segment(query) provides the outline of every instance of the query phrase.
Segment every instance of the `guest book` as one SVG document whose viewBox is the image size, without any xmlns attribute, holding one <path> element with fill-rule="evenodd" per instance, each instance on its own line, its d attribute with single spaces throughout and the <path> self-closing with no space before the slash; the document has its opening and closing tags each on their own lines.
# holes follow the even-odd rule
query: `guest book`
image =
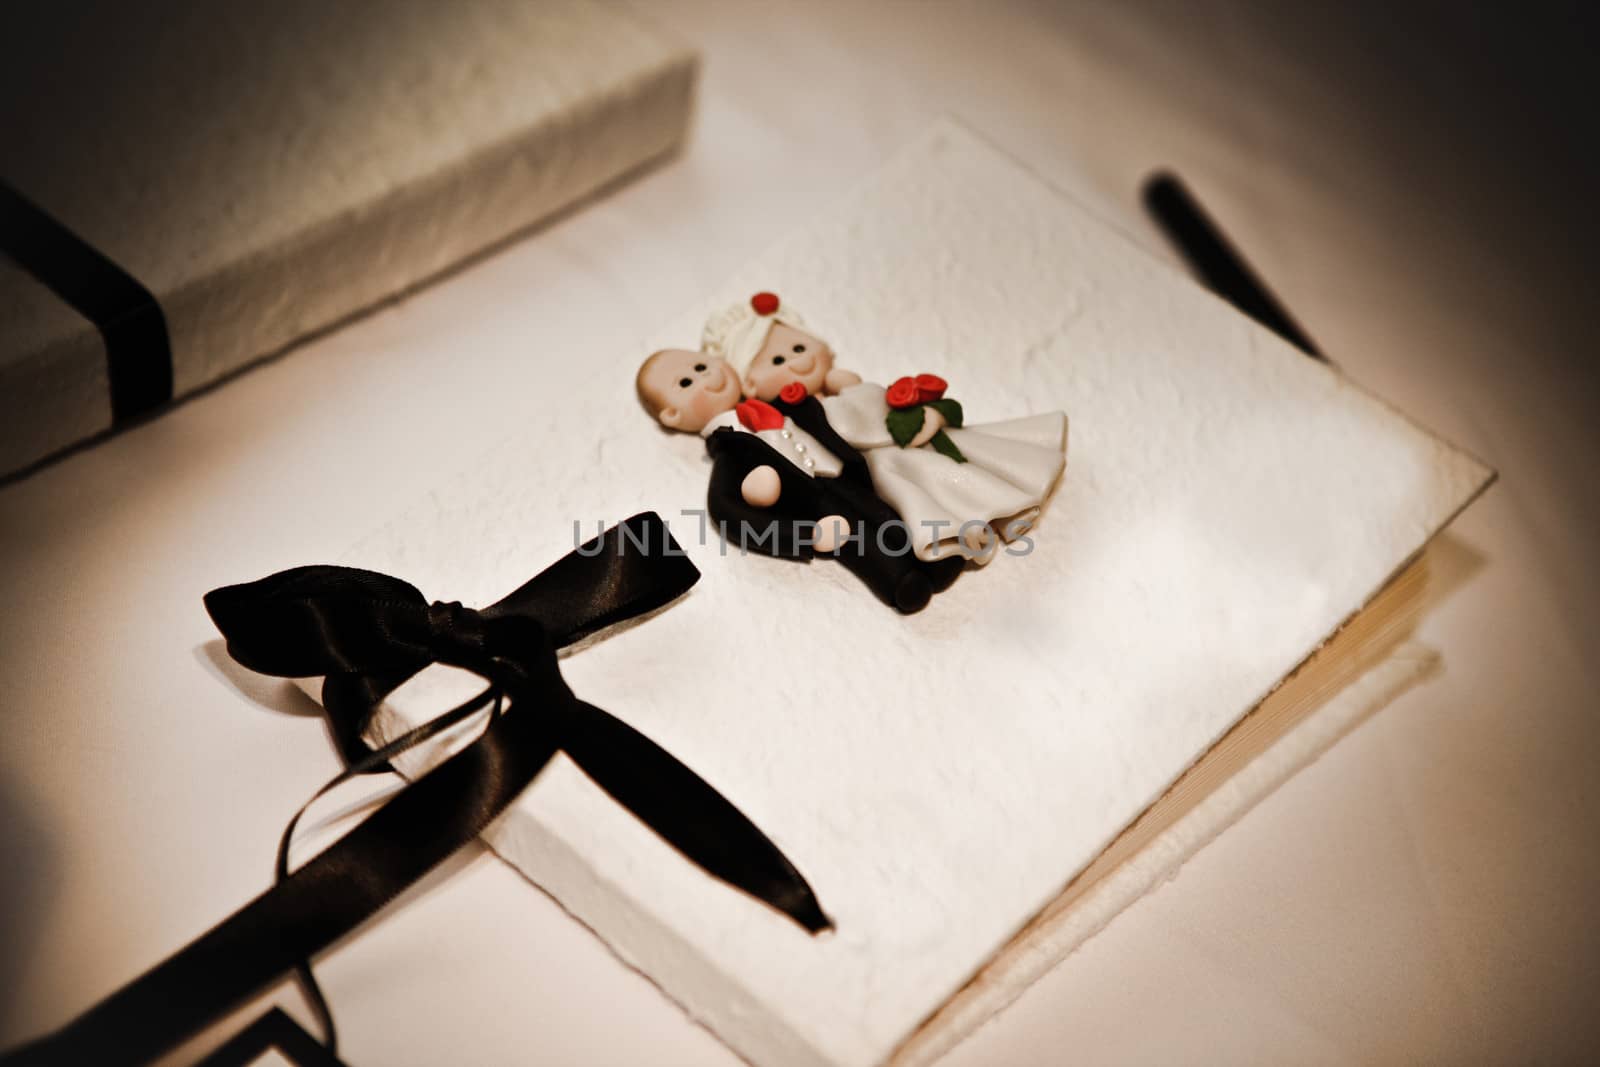
<svg viewBox="0 0 1600 1067">
<path fill-rule="evenodd" d="M 1424 546 L 1491 481 L 1493 472 L 1209 295 L 967 130 L 942 123 L 831 212 L 803 226 L 655 336 L 599 361 L 553 360 L 525 421 L 487 463 L 431 492 L 347 553 L 346 563 L 405 575 L 427 593 L 489 604 L 537 565 L 645 506 L 661 512 L 705 578 L 662 619 L 615 634 L 563 666 L 574 690 L 618 713 L 732 798 L 804 873 L 836 928 L 818 937 L 691 867 L 559 757 L 486 835 L 491 846 L 752 1063 L 854 1066 L 931 1060 L 1343 732 L 1428 671 L 1432 655 L 1403 639 L 1417 608 Z M 706 314 L 770 289 L 799 309 L 849 367 L 878 382 L 923 373 L 943 379 L 974 421 L 1065 411 L 1071 428 L 1065 472 L 1027 541 L 970 568 L 917 615 L 898 616 L 830 560 L 805 563 L 741 554 L 703 526 L 707 464 L 699 438 L 665 433 L 631 400 L 634 369 L 651 349 L 697 344 Z M 425 719 L 464 694 L 462 677 L 433 667 L 391 696 L 385 732 Z M 403 767 L 422 774 L 435 751 Z"/>
<path fill-rule="evenodd" d="M 73 0 L 14 13 L 0 39 L 0 459 L 0 476 L 146 412 L 422 282 L 669 152 L 685 135 L 697 65 L 696 55 L 618 7 L 572 0 L 550 2 L 389 0 L 353 6 L 312 2 L 121 5 Z"/>
</svg>

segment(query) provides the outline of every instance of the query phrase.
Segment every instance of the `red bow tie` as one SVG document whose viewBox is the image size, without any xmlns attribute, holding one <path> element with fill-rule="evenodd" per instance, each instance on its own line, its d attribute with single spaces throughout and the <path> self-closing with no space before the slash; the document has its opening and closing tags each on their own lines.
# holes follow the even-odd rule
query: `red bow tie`
<svg viewBox="0 0 1600 1067">
<path fill-rule="evenodd" d="M 742 425 L 753 432 L 768 430 L 781 429 L 785 421 L 784 415 L 771 405 L 759 399 L 751 399 L 739 403 L 735 409 L 737 417 Z"/>
</svg>

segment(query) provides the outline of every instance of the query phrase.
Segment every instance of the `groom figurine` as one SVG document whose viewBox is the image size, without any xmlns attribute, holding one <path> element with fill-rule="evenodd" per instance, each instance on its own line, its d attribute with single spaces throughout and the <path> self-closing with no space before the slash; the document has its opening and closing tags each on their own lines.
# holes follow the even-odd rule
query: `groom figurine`
<svg viewBox="0 0 1600 1067">
<path fill-rule="evenodd" d="M 933 594 L 952 584 L 964 563 L 959 557 L 924 563 L 910 550 L 908 532 L 897 513 L 876 494 L 864 458 L 832 429 L 819 401 L 800 382 L 791 382 L 771 404 L 758 399 L 742 400 L 741 376 L 726 360 L 705 351 L 669 348 L 652 354 L 641 367 L 636 382 L 639 396 L 652 415 L 666 428 L 702 434 L 713 462 L 707 509 L 725 537 L 742 548 L 781 558 L 807 560 L 816 554 L 835 557 L 884 601 L 906 615 L 923 609 Z"/>
</svg>

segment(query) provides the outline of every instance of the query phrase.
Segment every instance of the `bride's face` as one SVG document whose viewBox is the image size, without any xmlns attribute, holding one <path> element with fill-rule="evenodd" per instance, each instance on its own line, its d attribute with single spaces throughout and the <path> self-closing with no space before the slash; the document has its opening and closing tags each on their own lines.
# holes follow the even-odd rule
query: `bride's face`
<svg viewBox="0 0 1600 1067">
<path fill-rule="evenodd" d="M 810 395 L 822 395 L 825 378 L 834 365 L 834 353 L 827 343 L 816 337 L 780 322 L 774 322 L 762 347 L 751 364 L 743 384 L 746 395 L 768 401 L 774 400 L 785 385 L 797 381 L 803 384 Z"/>
</svg>

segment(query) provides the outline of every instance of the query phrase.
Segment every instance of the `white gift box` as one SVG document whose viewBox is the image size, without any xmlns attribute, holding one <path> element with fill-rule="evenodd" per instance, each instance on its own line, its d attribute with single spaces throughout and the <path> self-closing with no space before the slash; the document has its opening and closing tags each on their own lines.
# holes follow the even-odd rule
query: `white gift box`
<svg viewBox="0 0 1600 1067">
<path fill-rule="evenodd" d="M 510 1 L 255 4 L 231 2 L 207 4 L 54 4 L 12 19 L 0 41 L 0 180 L 144 287 L 160 305 L 170 343 L 171 393 L 180 397 L 435 276 L 668 153 L 685 136 L 698 58 L 618 8 L 573 0 L 532 4 Z M 0 278 L 0 475 L 16 471 L 114 424 L 109 359 L 144 361 L 149 355 L 111 352 L 96 324 L 26 269 L 14 240 L 23 224 L 1 211 Z M 81 285 L 90 272 L 69 261 L 66 282 Z"/>
<path fill-rule="evenodd" d="M 1430 654 L 1393 643 L 1416 590 L 1405 565 L 1489 482 L 1493 473 L 1193 285 L 967 131 L 942 125 L 829 215 L 803 227 L 659 334 L 604 365 L 551 366 L 550 395 L 563 397 L 486 462 L 428 495 L 347 554 L 346 562 L 405 577 L 429 596 L 487 605 L 594 532 L 594 522 L 653 507 L 667 517 L 705 577 L 680 603 L 563 660 L 573 690 L 639 728 L 707 779 L 775 840 L 810 882 L 838 929 L 818 939 L 693 868 L 560 757 L 485 836 L 492 846 L 753 1063 L 853 1066 L 926 1061 L 973 1027 L 1272 788 L 1429 668 Z M 697 436 L 664 434 L 631 400 L 633 371 L 651 347 L 694 344 L 706 314 L 766 288 L 782 294 L 856 371 L 875 381 L 926 371 L 943 376 L 975 422 L 1062 409 L 1073 421 L 1069 465 L 1025 553 L 965 574 L 918 616 L 898 617 L 838 566 L 741 555 L 699 535 L 709 469 Z M 392 695 L 390 731 L 423 721 L 475 689 L 477 682 L 442 668 L 425 672 Z M 1339 632 L 1366 644 L 1333 668 L 1310 656 Z M 1270 747 L 1228 747 L 1247 715 L 1269 734 Z M 1150 811 L 1170 815 L 1125 856 L 1115 850 Z M 1218 777 L 1183 791 L 1201 766 Z M 404 766 L 419 774 L 438 752 Z M 1279 685 L 1300 667 L 1301 689 Z"/>
</svg>

